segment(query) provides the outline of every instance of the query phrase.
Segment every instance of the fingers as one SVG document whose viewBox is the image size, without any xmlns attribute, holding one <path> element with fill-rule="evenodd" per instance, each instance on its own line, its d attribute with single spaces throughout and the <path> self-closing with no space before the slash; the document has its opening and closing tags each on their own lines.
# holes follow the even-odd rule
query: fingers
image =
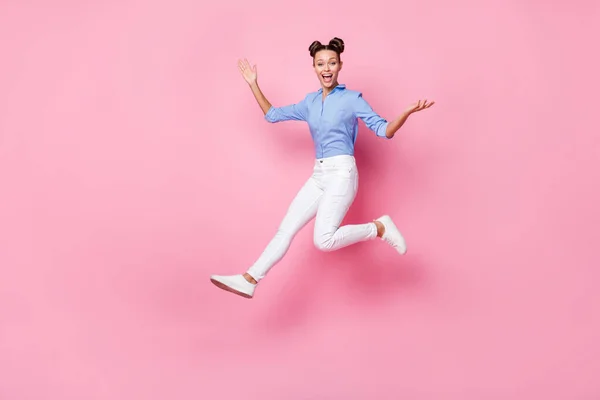
<svg viewBox="0 0 600 400">
<path fill-rule="evenodd" d="M 251 66 L 247 59 L 242 59 L 244 60 L 239 60 L 238 64 L 241 69 L 244 70 L 252 70 L 256 69 L 256 66 Z"/>
<path fill-rule="evenodd" d="M 429 103 L 427 99 L 423 100 L 419 100 L 415 106 L 415 111 L 420 111 L 427 108 L 431 107 L 431 106 L 436 103 L 433 101 Z"/>
<path fill-rule="evenodd" d="M 423 104 L 423 108 L 422 109 L 428 108 L 432 106 L 434 103 L 435 102 L 427 103 L 427 100 L 425 100 Z"/>
<path fill-rule="evenodd" d="M 245 59 L 241 60 L 238 60 L 238 66 L 239 70 L 243 73 L 244 72 L 248 69 L 249 69 L 249 64 L 247 60 Z"/>
<path fill-rule="evenodd" d="M 252 67 L 246 58 L 238 60 L 238 69 L 240 70 L 241 74 L 245 76 L 249 73 L 254 74 L 256 74 L 257 70 L 257 66 L 252 64 Z"/>
</svg>

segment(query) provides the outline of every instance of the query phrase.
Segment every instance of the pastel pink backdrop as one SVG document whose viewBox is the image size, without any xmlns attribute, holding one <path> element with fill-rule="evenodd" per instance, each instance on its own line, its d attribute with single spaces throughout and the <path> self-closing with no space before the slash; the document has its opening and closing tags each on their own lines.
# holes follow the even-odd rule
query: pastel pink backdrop
<svg viewBox="0 0 600 400">
<path fill-rule="evenodd" d="M 600 6 L 590 0 L 552 3 L 507 1 L 347 2 L 334 1 L 291 4 L 261 1 L 249 2 L 141 1 L 2 2 L 0 16 L 0 205 L 0 399 L 9 400 L 42 399 L 304 399 L 568 399 L 599 399 L 600 346 L 598 225 L 600 221 L 600 144 L 597 121 L 598 61 L 594 53 Z M 361 125 L 357 154 L 362 187 L 346 222 L 365 222 L 384 213 L 392 214 L 409 241 L 409 254 L 402 258 L 381 242 L 364 243 L 330 254 L 319 253 L 312 244 L 312 224 L 299 234 L 286 258 L 274 269 L 251 301 L 224 293 L 208 283 L 209 273 L 238 273 L 254 261 L 271 237 L 293 196 L 311 171 L 313 152 L 307 128 L 299 123 L 267 125 L 235 66 L 239 56 L 258 64 L 259 82 L 271 102 L 280 105 L 295 102 L 317 86 L 306 47 L 315 39 L 326 41 L 335 35 L 347 41 L 342 81 L 363 95 L 381 115 L 393 119 L 408 103 L 423 97 L 437 101 L 435 107 L 412 117 L 392 142 L 380 140 Z"/>
</svg>

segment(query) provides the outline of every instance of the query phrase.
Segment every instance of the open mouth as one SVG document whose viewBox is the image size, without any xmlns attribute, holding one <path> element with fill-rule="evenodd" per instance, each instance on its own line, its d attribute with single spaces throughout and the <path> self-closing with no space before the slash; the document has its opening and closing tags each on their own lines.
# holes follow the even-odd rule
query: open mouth
<svg viewBox="0 0 600 400">
<path fill-rule="evenodd" d="M 324 82 L 329 83 L 332 81 L 332 76 L 334 75 L 330 74 L 322 74 L 323 80 Z"/>
</svg>

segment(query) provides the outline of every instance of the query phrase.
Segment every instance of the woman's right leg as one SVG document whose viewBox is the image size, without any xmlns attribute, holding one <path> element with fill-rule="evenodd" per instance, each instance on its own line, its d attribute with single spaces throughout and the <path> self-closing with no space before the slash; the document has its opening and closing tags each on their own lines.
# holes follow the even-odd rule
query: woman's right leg
<svg viewBox="0 0 600 400">
<path fill-rule="evenodd" d="M 251 276 L 257 282 L 264 278 L 270 269 L 281 260 L 288 250 L 294 237 L 307 223 L 315 217 L 322 197 L 324 192 L 322 188 L 313 174 L 305 183 L 291 203 L 276 233 L 254 264 L 248 269 L 247 274 Z"/>
<path fill-rule="evenodd" d="M 323 187 L 314 173 L 304 184 L 291 203 L 276 233 L 254 264 L 243 274 L 228 276 L 213 275 L 210 280 L 220 288 L 247 298 L 252 298 L 257 282 L 264 278 L 270 269 L 281 260 L 288 250 L 294 237 L 309 221 L 315 217 L 323 194 Z"/>
</svg>

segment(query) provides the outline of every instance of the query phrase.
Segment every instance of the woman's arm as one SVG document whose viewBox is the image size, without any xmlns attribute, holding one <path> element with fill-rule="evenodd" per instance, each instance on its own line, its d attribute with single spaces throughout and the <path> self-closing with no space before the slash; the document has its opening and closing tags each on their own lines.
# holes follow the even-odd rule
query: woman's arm
<svg viewBox="0 0 600 400">
<path fill-rule="evenodd" d="M 388 123 L 387 128 L 386 126 L 385 136 L 389 139 L 393 138 L 396 132 L 399 130 L 409 117 L 410 113 L 404 112 L 398 117 L 394 120 Z"/>
<path fill-rule="evenodd" d="M 435 102 L 427 103 L 427 100 L 419 100 L 419 101 L 411 105 L 398 117 L 394 120 L 389 123 L 386 129 L 386 137 L 391 139 L 395 134 L 402 126 L 406 121 L 411 114 L 418 111 L 431 107 Z"/>
<path fill-rule="evenodd" d="M 404 124 L 410 115 L 415 112 L 432 106 L 435 102 L 427 103 L 427 100 L 423 101 L 419 100 L 418 102 L 411 105 L 398 117 L 394 121 L 389 122 L 377 114 L 366 101 L 362 98 L 362 94 L 359 94 L 356 100 L 355 107 L 355 112 L 358 118 L 362 119 L 370 130 L 375 132 L 377 136 L 389 139 L 393 138 L 396 133 Z"/>
<path fill-rule="evenodd" d="M 254 82 L 249 84 L 251 90 L 262 111 L 265 116 L 269 110 L 272 106 L 270 102 L 267 99 L 261 90 L 256 80 Z"/>
<path fill-rule="evenodd" d="M 238 66 L 242 75 L 248 84 L 267 121 L 273 123 L 283 121 L 293 120 L 306 121 L 307 109 L 304 100 L 298 103 L 280 107 L 273 107 L 261 90 L 257 82 L 257 70 L 256 65 L 251 66 L 246 59 L 239 61 Z"/>
<path fill-rule="evenodd" d="M 246 81 L 250 87 L 252 92 L 262 111 L 265 116 L 272 105 L 266 98 L 262 92 L 257 82 L 257 69 L 256 65 L 252 66 L 249 63 L 246 59 L 238 61 L 238 67 L 243 77 Z"/>
</svg>

